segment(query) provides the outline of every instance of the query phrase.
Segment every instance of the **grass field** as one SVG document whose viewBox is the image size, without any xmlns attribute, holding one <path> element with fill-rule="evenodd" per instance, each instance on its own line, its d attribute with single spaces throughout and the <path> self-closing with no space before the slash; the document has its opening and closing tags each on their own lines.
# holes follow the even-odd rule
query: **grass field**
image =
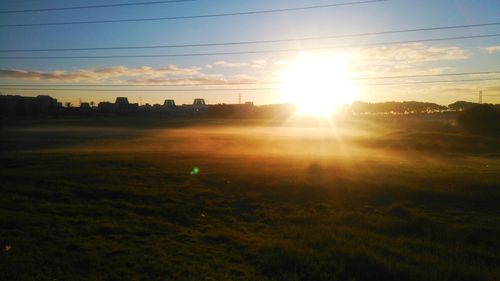
<svg viewBox="0 0 500 281">
<path fill-rule="evenodd" d="M 386 117 L 340 119 L 334 123 L 314 121 L 281 121 L 173 120 L 58 120 L 5 122 L 0 137 L 0 247 L 0 280 L 500 280 L 500 139 L 463 135 L 453 124 L 453 119 Z"/>
</svg>

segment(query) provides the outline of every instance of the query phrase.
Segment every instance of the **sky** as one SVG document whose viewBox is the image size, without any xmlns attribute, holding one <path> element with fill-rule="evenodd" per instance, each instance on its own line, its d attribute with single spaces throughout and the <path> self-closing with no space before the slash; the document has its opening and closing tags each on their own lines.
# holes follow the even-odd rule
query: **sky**
<svg viewBox="0 0 500 281">
<path fill-rule="evenodd" d="M 194 98 L 204 98 L 210 103 L 237 103 L 240 94 L 244 101 L 252 101 L 257 104 L 280 103 L 283 95 L 278 84 L 229 85 L 225 84 L 282 81 L 284 73 L 304 57 L 327 58 L 341 56 L 343 66 L 356 81 L 355 99 L 370 102 L 414 100 L 448 104 L 458 100 L 477 101 L 479 91 L 483 90 L 484 102 L 500 103 L 500 80 L 441 83 L 420 83 L 427 81 L 438 81 L 500 78 L 500 73 L 460 76 L 415 77 L 395 79 L 362 80 L 375 77 L 433 75 L 459 73 L 500 71 L 500 36 L 459 40 L 416 42 L 423 39 L 500 34 L 500 25 L 458 29 L 311 40 L 291 40 L 284 42 L 240 45 L 147 49 L 32 52 L 3 52 L 7 50 L 196 44 L 318 37 L 398 30 L 500 22 L 500 0 L 393 0 L 286 12 L 217 17 L 133 22 L 46 26 L 4 27 L 10 24 L 149 18 L 203 15 L 278 9 L 355 2 L 359 0 L 312 1 L 286 0 L 251 1 L 247 0 L 199 0 L 149 5 L 35 12 L 1 13 L 5 11 L 83 6 L 134 2 L 130 0 L 17 0 L 1 0 L 0 7 L 0 88 L 9 85 L 67 85 L 69 90 L 59 91 L 34 87 L 30 90 L 1 89 L 2 94 L 36 95 L 47 94 L 63 102 L 94 101 L 113 101 L 116 96 L 127 96 L 131 102 L 162 103 L 166 99 L 175 99 L 178 104 L 191 103 Z M 288 52 L 220 55 L 140 58 L 8 59 L 17 56 L 84 56 L 179 54 L 262 51 L 292 49 Z M 216 86 L 139 86 L 107 87 L 98 89 L 125 89 L 134 91 L 76 91 L 72 85 L 163 85 L 192 84 L 220 84 Z M 365 45 L 400 41 L 415 41 L 407 44 Z M 332 95 L 343 95 L 345 89 L 332 87 Z M 80 89 L 93 90 L 98 86 L 87 86 Z M 168 90 L 164 91 L 140 91 L 145 89 Z M 323 67 L 316 71 L 328 71 L 328 67 Z M 190 89 L 205 89 L 202 91 L 187 91 Z"/>
</svg>

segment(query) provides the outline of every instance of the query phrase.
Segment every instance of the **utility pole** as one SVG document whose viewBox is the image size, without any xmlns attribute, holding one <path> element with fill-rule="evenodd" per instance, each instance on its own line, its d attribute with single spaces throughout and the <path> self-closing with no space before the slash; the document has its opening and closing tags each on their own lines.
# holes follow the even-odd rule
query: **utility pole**
<svg viewBox="0 0 500 281">
<path fill-rule="evenodd" d="M 140 95 L 139 100 L 139 105 L 142 106 L 142 98 Z"/>
<path fill-rule="evenodd" d="M 483 98 L 483 92 L 481 91 L 479 91 L 479 104 L 482 104 Z"/>
<path fill-rule="evenodd" d="M 242 105 L 241 104 L 241 93 L 239 93 L 238 96 L 238 104 Z"/>
</svg>

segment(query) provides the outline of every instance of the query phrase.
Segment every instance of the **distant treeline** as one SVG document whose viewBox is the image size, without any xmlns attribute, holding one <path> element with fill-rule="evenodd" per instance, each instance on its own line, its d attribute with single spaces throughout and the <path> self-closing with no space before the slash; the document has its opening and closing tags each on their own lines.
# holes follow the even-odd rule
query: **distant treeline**
<svg viewBox="0 0 500 281">
<path fill-rule="evenodd" d="M 356 114 L 391 114 L 389 113 L 398 114 L 412 114 L 431 113 L 447 111 L 462 111 L 480 105 L 477 103 L 462 101 L 458 101 L 446 106 L 441 105 L 434 103 L 410 101 L 406 101 L 402 102 L 388 102 L 376 103 L 354 102 L 351 107 L 352 112 Z M 500 104 L 492 105 L 492 106 L 500 109 Z"/>
<path fill-rule="evenodd" d="M 500 109 L 499 105 L 483 104 L 471 106 L 462 111 L 458 116 L 458 123 L 463 129 L 469 133 L 481 135 L 493 136 L 497 137 L 500 136 Z"/>
<path fill-rule="evenodd" d="M 427 113 L 432 113 L 436 112 L 445 111 L 449 109 L 448 107 L 440 105 L 433 103 L 424 102 L 408 101 L 403 102 L 390 102 L 376 103 L 354 102 L 351 107 L 352 111 L 357 114 L 368 114 L 385 113 L 404 114 Z"/>
</svg>

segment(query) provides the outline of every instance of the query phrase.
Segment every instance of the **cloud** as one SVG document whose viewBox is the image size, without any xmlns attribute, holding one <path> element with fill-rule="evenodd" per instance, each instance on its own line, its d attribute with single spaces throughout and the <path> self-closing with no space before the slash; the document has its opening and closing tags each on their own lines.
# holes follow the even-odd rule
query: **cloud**
<svg viewBox="0 0 500 281">
<path fill-rule="evenodd" d="M 244 67 L 249 65 L 249 63 L 245 62 L 233 62 L 221 61 L 217 61 L 212 64 L 223 67 L 230 68 Z"/>
<path fill-rule="evenodd" d="M 255 82 L 257 80 L 254 76 L 247 74 L 239 74 L 231 76 L 231 80 L 233 81 L 246 82 Z"/>
<path fill-rule="evenodd" d="M 39 80 L 62 81 L 74 81 L 91 80 L 95 80 L 94 75 L 90 72 L 83 70 L 79 70 L 74 72 L 68 73 L 64 71 L 43 72 L 39 71 L 31 71 L 15 69 L 0 69 L 0 78 L 18 79 L 27 80 Z"/>
<path fill-rule="evenodd" d="M 499 53 L 500 51 L 500 45 L 494 45 L 496 46 L 480 47 L 480 48 L 482 51 L 488 54 L 490 54 Z"/>
<path fill-rule="evenodd" d="M 166 66 L 154 68 L 149 66 L 143 66 L 134 68 L 130 68 L 123 66 L 113 66 L 101 68 L 78 69 L 70 71 L 63 71 L 59 70 L 51 71 L 41 71 L 17 69 L 0 69 L 0 79 L 10 79 L 34 81 L 67 82 L 95 83 L 128 84 L 136 84 L 153 85 L 157 84 L 168 85 L 178 85 L 182 84 L 191 85 L 227 85 L 237 83 L 255 82 L 258 79 L 248 74 L 239 74 L 230 76 L 221 74 L 207 74 L 202 72 L 200 67 L 192 67 L 184 68 L 173 65 L 166 65 Z M 255 64 L 264 64 L 264 61 L 259 61 Z"/>
<path fill-rule="evenodd" d="M 239 83 L 255 82 L 257 80 L 252 76 L 246 74 L 236 75 L 229 77 L 219 74 L 214 75 L 207 75 L 198 77 L 176 78 L 154 78 L 134 79 L 130 79 L 122 82 L 135 84 L 148 85 L 159 85 L 157 84 L 166 85 L 229 85 Z"/>
<path fill-rule="evenodd" d="M 422 43 L 415 43 L 413 44 L 405 44 L 394 46 L 362 48 L 353 50 L 349 52 L 348 67 L 353 74 L 359 77 L 407 76 L 416 75 L 431 75 L 451 73 L 456 70 L 451 67 L 430 67 L 428 63 L 442 61 L 462 60 L 470 58 L 467 50 L 454 46 L 429 46 Z"/>
<path fill-rule="evenodd" d="M 278 60 L 280 61 L 276 61 L 275 60 L 274 65 L 279 66 L 288 66 L 292 64 L 292 62 L 287 60 Z"/>
<path fill-rule="evenodd" d="M 422 43 L 413 43 L 411 44 L 405 44 L 394 46 L 365 48 L 352 51 L 351 56 L 359 60 L 375 61 L 381 63 L 391 63 L 395 62 L 414 63 L 418 63 L 439 61 L 460 60 L 467 59 L 469 58 L 469 54 L 467 50 L 455 46 L 435 47 L 426 45 Z"/>
<path fill-rule="evenodd" d="M 267 66 L 267 61 L 262 59 L 258 60 L 256 60 L 252 61 L 252 62 L 250 66 L 255 69 L 260 69 L 265 68 L 266 64 Z"/>
<path fill-rule="evenodd" d="M 153 85 L 157 84 L 166 85 L 221 85 L 227 84 L 227 81 L 221 77 L 195 77 L 191 78 L 150 78 L 130 79 L 122 82 L 136 84 Z"/>
<path fill-rule="evenodd" d="M 14 79 L 32 81 L 68 82 L 124 84 L 152 84 L 175 85 L 183 84 L 192 85 L 226 85 L 243 82 L 273 81 L 282 80 L 281 71 L 293 64 L 293 57 L 288 60 L 274 60 L 259 59 L 236 62 L 232 62 L 220 60 L 201 67 L 194 66 L 190 67 L 182 67 L 171 64 L 159 67 L 144 66 L 134 67 L 128 67 L 120 65 L 98 68 L 86 68 L 71 70 L 42 71 L 21 69 L 0 69 L 0 79 Z M 430 46 L 420 43 L 381 47 L 356 48 L 347 52 L 347 66 L 354 77 L 370 77 L 438 74 L 455 72 L 455 68 L 429 66 L 428 62 L 461 60 L 469 58 L 469 51 L 455 46 Z M 209 74 L 202 71 L 212 72 L 218 67 L 235 68 L 228 69 L 226 74 Z M 483 48 L 491 51 L 493 46 Z"/>
<path fill-rule="evenodd" d="M 350 67 L 351 73 L 352 73 L 359 77 L 374 77 L 397 76 L 403 76 L 426 75 L 435 75 L 440 74 L 451 73 L 455 71 L 455 68 L 449 67 L 426 67 L 407 64 L 378 65 L 362 64 L 352 64 Z"/>
<path fill-rule="evenodd" d="M 180 68 L 174 65 L 169 65 L 164 67 L 153 69 L 153 71 L 160 72 L 163 74 L 174 75 L 192 75 L 199 74 L 201 69 L 202 68 L 197 67 L 185 68 Z"/>
<path fill-rule="evenodd" d="M 111 67 L 94 69 L 94 72 L 104 74 L 112 74 L 121 73 L 125 73 L 129 70 L 127 67 L 123 66 L 113 66 Z"/>
<path fill-rule="evenodd" d="M 98 81 L 120 80 L 129 77 L 135 77 L 146 76 L 150 79 L 164 77 L 173 77 L 186 76 L 201 75 L 201 68 L 197 67 L 182 68 L 174 65 L 167 65 L 163 67 L 155 68 L 147 66 L 143 66 L 135 68 L 130 68 L 123 66 L 114 66 L 103 68 L 78 69 L 73 71 L 66 71 L 58 70 L 46 72 L 33 70 L 11 69 L 0 69 L 0 78 L 27 80 L 32 80 L 37 81 L 42 80 L 68 82 L 100 82 Z"/>
<path fill-rule="evenodd" d="M 218 61 L 214 62 L 212 65 L 228 68 L 236 68 L 249 67 L 253 69 L 262 69 L 266 67 L 267 63 L 267 61 L 263 59 L 257 59 L 259 60 L 255 60 L 248 62 L 238 62 Z"/>
</svg>

